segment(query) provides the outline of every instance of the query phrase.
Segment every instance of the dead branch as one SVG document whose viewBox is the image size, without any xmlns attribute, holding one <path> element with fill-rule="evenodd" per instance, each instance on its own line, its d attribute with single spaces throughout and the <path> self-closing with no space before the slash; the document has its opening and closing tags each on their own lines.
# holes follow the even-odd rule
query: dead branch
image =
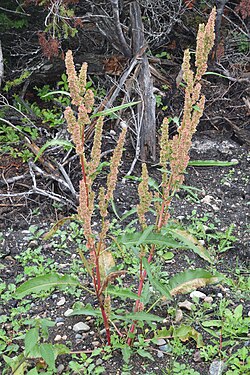
<svg viewBox="0 0 250 375">
<path fill-rule="evenodd" d="M 1 88 L 1 84 L 3 77 L 4 73 L 4 69 L 3 56 L 1 43 L 1 39 L 0 41 L 0 86 Z"/>
<path fill-rule="evenodd" d="M 122 48 L 124 56 L 128 57 L 130 58 L 132 54 L 131 51 L 131 49 L 127 43 L 121 26 L 119 14 L 119 9 L 118 0 L 110 0 L 112 7 L 113 14 L 116 32 Z"/>
<path fill-rule="evenodd" d="M 140 135 L 141 159 L 145 161 L 151 158 L 155 162 L 156 152 L 156 130 L 155 107 L 155 98 L 153 92 L 153 80 L 150 71 L 148 58 L 145 52 L 142 58 L 141 68 L 138 79 L 141 98 L 142 96 L 142 103 L 138 105 L 138 118 L 141 124 L 138 128 L 140 129 Z M 140 5 L 135 1 L 133 1 L 130 6 L 130 13 L 132 29 L 132 49 L 135 54 L 139 50 L 145 43 L 142 19 Z"/>
</svg>

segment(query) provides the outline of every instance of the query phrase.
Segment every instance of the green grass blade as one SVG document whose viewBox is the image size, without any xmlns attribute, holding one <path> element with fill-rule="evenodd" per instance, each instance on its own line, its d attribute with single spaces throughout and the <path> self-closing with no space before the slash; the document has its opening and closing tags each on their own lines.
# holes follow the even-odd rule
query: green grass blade
<svg viewBox="0 0 250 375">
<path fill-rule="evenodd" d="M 47 141 L 40 149 L 37 155 L 36 154 L 35 162 L 41 157 L 45 150 L 51 146 L 64 146 L 72 148 L 74 148 L 74 145 L 70 142 L 65 140 L 59 139 L 52 139 L 54 140 Z"/>
<path fill-rule="evenodd" d="M 239 162 L 235 160 L 236 161 L 226 161 L 208 160 L 192 160 L 194 161 L 189 161 L 188 166 L 206 167 L 227 167 L 239 164 Z"/>
<path fill-rule="evenodd" d="M 127 108 L 138 104 L 142 102 L 141 101 L 138 101 L 134 102 L 128 103 L 121 105 L 102 111 L 98 112 L 90 116 L 91 119 L 97 117 L 104 116 L 108 116 L 116 112 Z"/>
<path fill-rule="evenodd" d="M 63 95 L 70 96 L 70 93 L 66 91 L 60 90 L 55 90 L 57 91 L 53 91 L 49 92 L 46 94 L 40 97 L 43 98 L 44 98 L 49 96 L 57 94 Z"/>
</svg>

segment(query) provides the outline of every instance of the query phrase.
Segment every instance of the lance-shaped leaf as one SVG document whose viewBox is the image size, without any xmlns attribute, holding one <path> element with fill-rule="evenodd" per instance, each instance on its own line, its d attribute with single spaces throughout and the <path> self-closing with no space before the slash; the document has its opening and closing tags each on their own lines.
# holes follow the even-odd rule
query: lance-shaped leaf
<svg viewBox="0 0 250 375">
<path fill-rule="evenodd" d="M 41 96 L 41 98 L 43 98 L 53 95 L 58 94 L 63 95 L 70 96 L 70 93 L 66 91 L 60 90 L 56 90 L 58 91 L 53 91 L 49 92 L 44 95 Z"/>
<path fill-rule="evenodd" d="M 221 166 L 222 167 L 226 167 L 239 164 L 239 162 L 237 161 L 227 161 L 209 160 L 192 160 L 194 161 L 189 161 L 188 166 L 207 167 L 212 167 L 217 166 L 217 167 Z"/>
<path fill-rule="evenodd" d="M 98 112 L 90 116 L 91 120 L 93 118 L 103 116 L 107 116 L 111 115 L 116 112 L 127 108 L 138 104 L 142 102 L 140 101 L 135 101 L 137 102 L 132 102 L 124 104 L 108 109 L 107 109 L 103 111 Z"/>
<path fill-rule="evenodd" d="M 126 299 L 127 298 L 134 300 L 138 300 L 139 299 L 137 294 L 132 292 L 130 289 L 126 288 L 122 288 L 110 286 L 108 286 L 107 290 L 108 294 L 112 294 L 111 295 Z"/>
<path fill-rule="evenodd" d="M 196 289 L 207 285 L 213 283 L 217 283 L 223 279 L 223 275 L 217 272 L 214 275 L 207 271 L 203 269 L 197 269 L 193 270 L 188 270 L 181 272 L 170 278 L 168 286 L 172 296 L 179 294 L 184 294 Z"/>
<path fill-rule="evenodd" d="M 151 272 L 149 263 L 148 262 L 144 257 L 143 259 L 143 265 L 147 273 L 149 280 L 152 285 L 161 295 L 166 297 L 167 299 L 171 299 L 171 296 L 167 287 L 160 282 L 157 278 L 154 278 Z"/>
<path fill-rule="evenodd" d="M 118 315 L 113 313 L 110 315 L 110 319 L 113 320 L 134 321 L 162 321 L 165 319 L 164 318 L 142 311 L 143 312 L 139 312 L 127 314 L 123 316 L 124 315 Z M 70 316 L 79 315 L 86 315 L 98 317 L 101 317 L 101 311 L 98 309 L 93 309 L 93 307 L 89 304 L 88 303 L 85 307 L 74 310 L 70 315 Z"/>
<path fill-rule="evenodd" d="M 138 246 L 138 243 L 143 244 L 154 244 L 158 246 L 164 246 L 170 248 L 187 248 L 186 246 L 170 238 L 169 238 L 165 235 L 158 233 L 148 233 L 147 236 L 142 236 L 144 232 L 137 232 L 135 233 L 131 233 L 120 236 L 117 238 L 118 242 L 119 242 L 128 247 L 137 246 Z"/>
<path fill-rule="evenodd" d="M 51 146 L 62 146 L 67 147 L 71 149 L 74 148 L 74 145 L 70 142 L 66 140 L 60 139 L 52 139 L 54 140 L 47 141 L 39 150 L 34 161 L 36 162 L 42 155 L 47 148 Z"/>
<path fill-rule="evenodd" d="M 111 319 L 116 319 L 126 321 L 149 321 L 147 322 L 156 321 L 154 322 L 158 321 L 159 322 L 164 320 L 164 318 L 142 311 L 140 312 L 139 312 L 127 314 L 123 316 L 121 315 L 111 314 Z"/>
<path fill-rule="evenodd" d="M 95 309 L 89 304 L 88 303 L 85 307 L 81 307 L 74 309 L 72 313 L 69 314 L 69 316 L 82 315 L 87 315 L 97 317 L 101 317 L 101 311 L 99 309 Z"/>
<path fill-rule="evenodd" d="M 16 289 L 15 296 L 16 298 L 20 299 L 27 295 L 34 293 L 38 293 L 42 291 L 44 292 L 49 290 L 53 288 L 64 288 L 69 286 L 76 287 L 81 287 L 81 283 L 75 278 L 71 276 L 67 275 L 61 275 L 55 273 L 49 274 L 36 277 L 29 280 L 25 282 L 20 286 Z"/>
<path fill-rule="evenodd" d="M 77 216 L 75 215 L 73 215 L 69 217 L 65 217 L 57 221 L 52 227 L 49 231 L 50 232 L 45 233 L 43 237 L 44 240 L 47 240 L 52 237 L 61 226 L 64 225 L 65 222 L 72 220 L 76 220 Z"/>
<path fill-rule="evenodd" d="M 196 238 L 191 234 L 187 231 L 179 229 L 175 228 L 177 229 L 171 229 L 170 232 L 172 236 L 176 238 L 180 241 L 184 243 L 185 246 L 192 250 L 198 255 L 205 260 L 211 263 L 213 263 L 213 261 L 209 253 L 206 248 L 201 245 L 197 238 Z"/>
</svg>

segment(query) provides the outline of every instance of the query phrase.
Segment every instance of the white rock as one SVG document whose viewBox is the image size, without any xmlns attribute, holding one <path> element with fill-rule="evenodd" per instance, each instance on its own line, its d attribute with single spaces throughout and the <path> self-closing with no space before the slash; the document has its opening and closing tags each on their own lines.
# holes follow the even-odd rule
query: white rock
<svg viewBox="0 0 250 375">
<path fill-rule="evenodd" d="M 76 323 L 73 327 L 73 330 L 76 332 L 85 331 L 89 331 L 90 329 L 90 328 L 87 324 L 83 322 L 78 322 L 80 323 Z"/>
<path fill-rule="evenodd" d="M 197 291 L 194 291 L 190 293 L 190 297 L 193 299 L 193 298 L 204 299 L 206 298 L 206 294 L 196 290 Z"/>
<path fill-rule="evenodd" d="M 212 362 L 209 368 L 209 375 L 222 375 L 222 374 L 224 371 L 226 365 L 225 364 L 223 361 L 218 361 L 216 360 Z"/>
<path fill-rule="evenodd" d="M 64 305 L 66 301 L 65 297 L 63 297 L 57 302 L 57 306 L 63 306 Z"/>
<path fill-rule="evenodd" d="M 54 341 L 59 341 L 63 338 L 62 337 L 61 335 L 56 335 Z"/>
<path fill-rule="evenodd" d="M 66 317 L 70 316 L 70 315 L 73 311 L 73 309 L 69 309 L 64 312 L 64 316 Z"/>
<path fill-rule="evenodd" d="M 65 368 L 66 367 L 62 364 L 60 364 L 59 366 L 58 364 L 57 370 L 57 374 L 62 374 Z"/>
<path fill-rule="evenodd" d="M 181 309 L 177 309 L 175 319 L 175 323 L 180 323 L 183 318 L 183 313 Z"/>
<path fill-rule="evenodd" d="M 204 298 L 204 302 L 211 303 L 213 302 L 213 298 L 211 296 L 207 296 Z"/>
<path fill-rule="evenodd" d="M 159 338 L 158 340 L 157 338 L 157 343 L 155 343 L 159 346 L 166 344 L 166 340 L 161 338 Z"/>
<path fill-rule="evenodd" d="M 187 300 L 186 300 L 183 302 L 178 303 L 178 306 L 181 308 L 183 308 L 189 311 L 191 311 L 193 306 L 194 306 L 194 304 Z"/>
<path fill-rule="evenodd" d="M 206 195 L 202 200 L 201 198 L 201 202 L 206 204 L 212 207 L 214 211 L 218 211 L 219 209 L 219 208 L 216 204 L 215 205 L 216 201 L 214 197 L 210 195 Z"/>
</svg>

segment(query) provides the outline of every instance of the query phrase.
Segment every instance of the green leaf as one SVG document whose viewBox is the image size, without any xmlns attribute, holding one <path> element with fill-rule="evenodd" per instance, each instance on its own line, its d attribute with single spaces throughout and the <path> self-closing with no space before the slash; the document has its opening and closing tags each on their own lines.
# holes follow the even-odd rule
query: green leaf
<svg viewBox="0 0 250 375">
<path fill-rule="evenodd" d="M 148 236 L 144 238 L 142 244 L 153 244 L 170 248 L 186 248 L 184 245 L 174 240 L 169 238 L 165 235 L 157 233 L 152 233 L 152 232 L 148 234 Z M 134 233 L 126 233 L 122 236 L 118 236 L 117 241 L 128 247 L 137 246 L 139 241 L 140 240 L 143 233 L 144 232 L 138 232 Z"/>
<path fill-rule="evenodd" d="M 217 283 L 223 279 L 223 275 L 222 275 L 217 272 L 214 275 L 207 271 L 203 269 L 196 269 L 194 270 L 188 270 L 181 272 L 170 278 L 168 286 L 172 296 L 179 294 L 184 294 L 196 289 L 207 285 L 213 283 Z"/>
<path fill-rule="evenodd" d="M 53 346 L 52 344 L 44 343 L 45 344 L 41 344 L 40 348 L 40 352 L 42 357 L 46 363 L 47 363 L 50 368 L 55 369 L 55 357 L 54 353 Z"/>
<path fill-rule="evenodd" d="M 88 304 L 84 307 L 75 309 L 69 316 L 80 315 L 88 315 L 97 317 L 101 317 L 101 311 L 99 309 L 95 309 L 89 304 Z"/>
<path fill-rule="evenodd" d="M 136 242 L 136 246 L 138 246 L 139 248 L 140 245 L 145 243 L 145 241 L 149 235 L 153 230 L 154 229 L 154 225 L 151 225 L 149 226 L 142 232 L 140 237 L 139 238 L 137 244 Z"/>
<path fill-rule="evenodd" d="M 226 161 L 208 160 L 192 160 L 194 161 L 189 161 L 188 166 L 206 167 L 225 167 L 229 166 L 236 165 L 240 162 L 236 161 Z"/>
<path fill-rule="evenodd" d="M 118 213 L 116 207 L 116 206 L 113 199 L 111 201 L 111 205 L 114 213 L 118 220 L 121 220 L 121 218 Z"/>
<path fill-rule="evenodd" d="M 28 371 L 27 375 L 38 375 L 37 369 L 35 368 L 31 369 L 30 371 Z"/>
<path fill-rule="evenodd" d="M 66 146 L 72 148 L 74 148 L 74 146 L 71 142 L 61 139 L 55 139 L 48 141 L 42 146 L 37 154 L 35 159 L 34 162 L 36 162 L 41 156 L 48 147 L 53 146 Z"/>
<path fill-rule="evenodd" d="M 201 323 L 203 327 L 219 327 L 219 329 L 222 325 L 222 321 L 220 320 L 207 320 L 209 321 L 205 321 Z"/>
<path fill-rule="evenodd" d="M 180 339 L 183 342 L 185 342 L 189 340 L 190 339 L 194 339 L 196 342 L 196 347 L 199 348 L 203 346 L 204 345 L 202 335 L 192 327 L 191 326 L 181 325 L 180 327 L 176 328 L 174 328 L 173 333 L 173 337 L 176 338 Z"/>
<path fill-rule="evenodd" d="M 36 277 L 29 280 L 25 282 L 20 286 L 19 286 L 14 294 L 16 298 L 20 299 L 29 294 L 36 293 L 43 291 L 47 291 L 53 288 L 69 287 L 70 286 L 77 287 L 81 287 L 80 281 L 71 276 L 67 275 L 61 275 L 54 273 L 53 274 L 49 274 Z"/>
<path fill-rule="evenodd" d="M 5 355 L 3 355 L 3 358 L 6 363 L 10 366 L 12 370 L 12 374 L 19 375 L 24 375 L 26 370 L 27 370 L 27 363 L 25 360 L 24 352 L 19 355 L 11 358 Z"/>
<path fill-rule="evenodd" d="M 188 248 L 192 250 L 198 255 L 202 258 L 211 263 L 213 263 L 213 261 L 209 253 L 206 248 L 203 247 L 200 243 L 197 238 L 196 238 L 191 234 L 187 231 L 179 229 L 169 229 L 170 233 L 176 238 L 180 241 L 184 243 Z"/>
<path fill-rule="evenodd" d="M 130 356 L 131 358 L 132 351 L 130 346 L 126 344 L 122 349 L 122 353 L 123 359 L 126 364 L 130 363 L 129 362 Z"/>
<path fill-rule="evenodd" d="M 132 215 L 137 212 L 137 210 L 135 206 L 134 208 L 133 208 L 122 215 L 121 219 L 120 220 L 122 221 L 126 219 L 128 217 Z"/>
<path fill-rule="evenodd" d="M 172 252 L 166 252 L 162 255 L 161 256 L 164 260 L 168 261 L 172 259 L 173 259 L 174 255 L 174 253 Z"/>
<path fill-rule="evenodd" d="M 31 328 L 26 334 L 24 340 L 25 348 L 25 352 L 26 356 L 29 354 L 33 347 L 37 344 L 39 336 L 39 332 L 38 328 Z"/>
<path fill-rule="evenodd" d="M 109 287 L 105 290 L 107 290 L 108 294 L 110 294 L 114 296 L 117 296 L 121 298 L 128 298 L 134 300 L 138 300 L 139 298 L 137 294 L 132 292 L 131 291 L 131 290 L 124 288 L 120 288 L 111 286 L 107 286 Z"/>
<path fill-rule="evenodd" d="M 153 361 L 155 360 L 153 356 L 147 351 L 143 349 L 139 349 L 136 351 L 141 357 L 146 358 L 147 358 Z"/>
<path fill-rule="evenodd" d="M 243 307 L 242 303 L 241 305 L 239 305 L 235 308 L 234 313 L 234 317 L 237 321 L 238 320 L 242 319 Z"/>
<path fill-rule="evenodd" d="M 167 287 L 160 282 L 160 281 L 153 277 L 152 273 L 151 272 L 149 263 L 148 263 L 147 259 L 143 258 L 143 265 L 147 273 L 149 280 L 154 288 L 163 296 L 164 296 L 168 299 L 171 299 L 171 296 L 168 287 Z"/>
<path fill-rule="evenodd" d="M 47 240 L 51 238 L 62 225 L 64 225 L 65 222 L 72 220 L 76 220 L 76 215 L 71 215 L 73 216 L 65 217 L 57 221 L 47 233 L 43 236 L 43 240 Z"/>
<path fill-rule="evenodd" d="M 53 91 L 49 92 L 46 94 L 40 97 L 43 98 L 48 97 L 48 96 L 57 94 L 70 96 L 70 93 L 66 91 L 60 90 L 56 90 L 58 91 Z"/>
<path fill-rule="evenodd" d="M 134 102 L 128 103 L 111 108 L 94 114 L 90 116 L 91 119 L 97 117 L 104 116 L 108 116 L 116 112 L 124 109 L 138 104 L 142 102 L 141 101 L 138 101 Z"/>
<path fill-rule="evenodd" d="M 148 280 L 144 283 L 144 285 L 141 295 L 140 299 L 143 303 L 145 305 L 149 302 L 151 295 L 150 288 L 150 284 Z"/>
<path fill-rule="evenodd" d="M 111 314 L 111 319 L 116 319 L 126 321 L 149 321 L 147 322 L 153 321 L 157 322 L 156 321 L 160 322 L 164 320 L 164 318 L 162 318 L 153 314 L 148 313 L 141 311 L 143 312 L 139 312 L 127 314 L 124 316 L 119 315 Z"/>
</svg>

